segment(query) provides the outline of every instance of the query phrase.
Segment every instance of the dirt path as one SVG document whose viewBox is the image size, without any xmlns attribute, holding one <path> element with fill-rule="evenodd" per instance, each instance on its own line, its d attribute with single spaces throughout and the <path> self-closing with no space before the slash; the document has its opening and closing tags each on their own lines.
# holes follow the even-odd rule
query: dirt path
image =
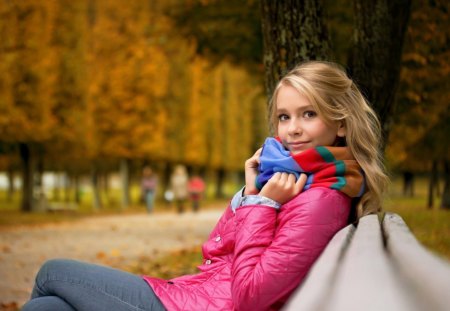
<svg viewBox="0 0 450 311">
<path fill-rule="evenodd" d="M 197 214 L 187 213 L 180 215 L 170 213 L 149 215 L 145 214 L 96 217 L 68 223 L 47 225 L 36 227 L 23 227 L 0 230 L 0 304 L 15 302 L 20 306 L 28 299 L 34 281 L 34 277 L 40 265 L 49 258 L 69 258 L 114 266 L 118 264 L 131 264 L 141 256 L 152 256 L 172 250 L 201 244 L 206 238 L 221 214 L 222 210 L 207 210 Z"/>
</svg>

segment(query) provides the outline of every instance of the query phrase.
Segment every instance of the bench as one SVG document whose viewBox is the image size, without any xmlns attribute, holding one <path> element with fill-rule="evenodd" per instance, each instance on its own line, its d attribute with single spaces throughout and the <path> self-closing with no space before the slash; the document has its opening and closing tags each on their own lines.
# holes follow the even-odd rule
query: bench
<svg viewBox="0 0 450 311">
<path fill-rule="evenodd" d="M 52 202 L 46 205 L 46 211 L 55 213 L 56 212 L 76 212 L 78 209 L 78 205 L 74 203 L 66 202 Z"/>
<path fill-rule="evenodd" d="M 335 235 L 309 272 L 305 280 L 292 295 L 283 310 L 296 311 L 301 310 L 330 310 L 334 311 L 371 310 L 383 311 L 390 310 L 401 311 L 428 310 L 433 311 L 450 310 L 450 266 L 449 262 L 436 256 L 423 247 L 416 239 L 399 215 L 390 213 L 376 215 L 370 215 L 361 218 L 356 226 L 350 225 L 342 229 Z"/>
<path fill-rule="evenodd" d="M 49 202 L 45 193 L 40 187 L 36 187 L 34 191 L 33 196 L 35 206 L 34 210 L 40 212 L 49 212 L 53 213 L 58 212 L 76 212 L 78 209 L 78 205 L 74 203 L 66 202 Z"/>
</svg>

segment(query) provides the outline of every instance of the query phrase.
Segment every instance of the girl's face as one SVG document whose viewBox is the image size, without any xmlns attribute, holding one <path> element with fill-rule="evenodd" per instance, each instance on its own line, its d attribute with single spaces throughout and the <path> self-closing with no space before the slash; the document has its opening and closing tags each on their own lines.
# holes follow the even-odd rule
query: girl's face
<svg viewBox="0 0 450 311">
<path fill-rule="evenodd" d="M 286 149 L 295 154 L 301 153 L 307 149 L 319 146 L 332 146 L 335 142 L 337 137 L 345 137 L 345 129 L 340 122 L 336 121 L 331 123 L 327 123 L 319 117 L 317 112 L 306 97 L 298 92 L 296 89 L 290 86 L 282 86 L 277 95 L 277 106 L 276 111 L 278 119 L 278 135 Z"/>
</svg>

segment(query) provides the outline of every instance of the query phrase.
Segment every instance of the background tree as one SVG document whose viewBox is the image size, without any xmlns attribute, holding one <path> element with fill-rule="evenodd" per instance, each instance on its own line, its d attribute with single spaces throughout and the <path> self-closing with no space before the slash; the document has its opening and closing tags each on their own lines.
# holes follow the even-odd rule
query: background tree
<svg viewBox="0 0 450 311">
<path fill-rule="evenodd" d="M 390 137 L 387 152 L 387 157 L 391 166 L 395 169 L 409 174 L 420 173 L 428 173 L 430 178 L 428 206 L 432 206 L 437 187 L 437 176 L 444 173 L 445 185 L 443 195 L 442 206 L 450 206 L 450 202 L 444 198 L 448 198 L 448 174 L 445 170 L 445 162 L 449 160 L 448 147 L 450 145 L 449 136 L 448 120 L 450 100 L 448 91 L 450 82 L 448 78 L 450 50 L 448 45 L 449 31 L 438 31 L 449 27 L 448 5 L 446 1 L 434 1 L 420 0 L 413 3 L 411 18 L 407 32 L 404 52 L 402 58 L 402 71 L 398 96 L 398 104 Z"/>
<path fill-rule="evenodd" d="M 265 71 L 266 91 L 268 97 L 270 97 L 276 84 L 283 75 L 301 61 L 310 60 L 325 60 L 330 59 L 330 52 L 329 39 L 324 22 L 321 2 L 316 0 L 275 1 L 265 0 L 260 0 L 261 12 L 261 21 L 264 46 L 263 59 Z"/>
<path fill-rule="evenodd" d="M 108 184 L 107 177 L 122 168 L 122 206 L 130 204 L 129 186 L 145 162 L 152 164 L 157 173 L 167 176 L 174 164 L 183 163 L 193 172 L 202 172 L 210 181 L 215 180 L 218 196 L 222 193 L 225 178 L 242 170 L 242 163 L 262 142 L 267 133 L 267 96 L 280 76 L 298 62 L 309 59 L 336 60 L 345 65 L 347 61 L 354 77 L 361 84 L 377 110 L 382 113 L 387 136 L 389 124 L 393 124 L 391 146 L 388 150 L 389 162 L 394 169 L 433 167 L 421 145 L 432 147 L 440 171 L 448 158 L 434 142 L 444 128 L 448 97 L 448 32 L 436 30 L 448 28 L 448 6 L 445 2 L 421 0 L 414 2 L 414 26 L 408 29 L 408 46 L 404 53 L 401 92 L 398 109 L 393 108 L 392 100 L 398 71 L 396 60 L 399 54 L 410 2 L 397 0 L 389 3 L 378 1 L 292 1 L 288 4 L 284 1 L 199 0 L 137 1 L 124 8 L 121 1 L 58 0 L 46 3 L 26 0 L 15 3 L 7 1 L 0 6 L 0 150 L 0 170 L 18 169 L 18 153 L 21 149 L 28 172 L 24 198 L 31 198 L 33 176 L 41 176 L 30 171 L 37 168 L 39 172 L 51 170 L 73 177 L 92 172 L 93 185 L 99 183 L 94 194 L 98 206 Z M 267 83 L 264 91 L 264 63 L 267 71 Z M 395 123 L 388 120 L 398 113 Z M 266 50 L 263 59 L 263 37 Z M 352 29 L 357 40 L 352 41 Z"/>
<path fill-rule="evenodd" d="M 132 168 L 147 162 L 155 164 L 156 168 L 168 171 L 174 163 L 183 163 L 196 170 L 213 171 L 212 175 L 224 176 L 229 172 L 241 169 L 241 164 L 258 142 L 252 137 L 265 137 L 262 118 L 266 113 L 260 87 L 238 65 L 238 58 L 214 59 L 206 58 L 206 50 L 200 41 L 181 32 L 168 13 L 180 6 L 188 10 L 193 6 L 185 1 L 138 1 L 124 9 L 120 1 L 71 1 L 61 0 L 46 3 L 27 0 L 18 3 L 6 2 L 0 6 L 0 31 L 2 38 L 0 45 L 0 142 L 3 154 L 22 151 L 25 170 L 24 204 L 26 210 L 32 210 L 33 177 L 51 170 L 75 177 L 91 172 L 95 209 L 101 206 L 99 183 L 107 185 L 104 177 L 122 166 L 123 186 L 123 205 L 129 205 L 127 181 L 132 177 Z M 13 157 L 0 162 L 1 170 L 17 162 Z M 243 22 L 245 18 L 229 19 L 230 28 L 236 20 Z M 251 130 L 259 130 L 258 136 L 250 136 Z M 247 39 L 259 37 L 249 31 Z M 224 31 L 223 40 L 232 40 Z M 40 174 L 32 172 L 38 166 Z M 238 11 L 234 7 L 227 14 Z M 245 49 L 249 53 L 254 50 L 250 47 Z"/>
<path fill-rule="evenodd" d="M 195 42 L 195 54 L 199 55 L 208 59 L 212 64 L 216 64 L 226 60 L 234 64 L 245 68 L 253 73 L 261 73 L 261 67 L 263 51 L 259 4 L 257 0 L 224 0 L 202 1 L 195 0 L 193 1 L 178 1 L 167 9 L 169 16 L 174 20 L 177 30 L 184 36 Z"/>
<path fill-rule="evenodd" d="M 387 137 L 388 131 L 389 116 L 394 106 L 394 96 L 398 82 L 400 70 L 400 59 L 405 33 L 410 11 L 411 0 L 383 1 L 379 0 L 364 1 L 354 0 L 355 13 L 354 42 L 348 65 L 351 73 L 379 115 L 383 127 L 384 137 Z M 285 70 L 302 61 L 313 59 L 331 59 L 329 49 L 329 41 L 323 18 L 321 2 L 316 0 L 307 0 L 288 2 L 269 1 L 261 0 L 264 47 L 264 62 L 266 69 L 266 89 L 270 95 L 276 82 Z"/>
<path fill-rule="evenodd" d="M 42 143 L 48 139 L 54 123 L 52 112 L 53 105 L 51 92 L 54 81 L 53 69 L 55 68 L 55 51 L 51 48 L 52 32 L 52 23 L 55 13 L 55 6 L 53 2 L 37 2 L 31 1 L 6 2 L 1 5 L 1 29 L 2 33 L 1 48 L 2 68 L 1 79 L 0 126 L 1 137 L 4 142 L 17 143 L 22 163 L 22 211 L 33 211 L 33 192 L 34 172 L 36 164 L 36 156 Z"/>
<path fill-rule="evenodd" d="M 162 103 L 159 99 L 163 98 L 167 92 L 168 61 L 161 47 L 153 41 L 154 28 L 147 21 L 156 18 L 150 10 L 149 3 L 140 1 L 134 2 L 125 8 L 121 8 L 121 1 L 96 2 L 91 9 L 97 13 L 91 24 L 92 34 L 90 41 L 91 45 L 89 66 L 91 75 L 91 86 L 88 96 L 88 104 L 92 109 L 94 144 L 92 151 L 93 166 L 103 158 L 110 158 L 120 162 L 120 168 L 122 180 L 122 206 L 127 207 L 130 203 L 129 186 L 131 158 L 140 158 L 150 153 L 155 157 L 160 156 L 165 149 L 161 147 L 165 140 L 166 115 Z M 93 167 L 93 173 L 98 170 Z"/>
<path fill-rule="evenodd" d="M 395 106 L 394 100 L 400 75 L 401 59 L 405 35 L 410 14 L 411 0 L 395 0 L 391 1 L 379 0 L 354 0 L 355 24 L 353 36 L 354 40 L 349 62 L 350 72 L 377 113 L 382 124 L 384 143 L 386 143 Z"/>
<path fill-rule="evenodd" d="M 82 168 L 86 165 L 87 148 L 86 143 L 86 97 L 88 85 L 86 77 L 87 59 L 87 20 L 86 15 L 87 1 L 70 1 L 62 0 L 55 3 L 55 18 L 52 32 L 51 49 L 55 51 L 55 68 L 53 73 L 55 81 L 52 93 L 54 125 L 49 138 L 43 145 L 42 152 L 38 160 L 40 164 L 40 170 L 51 170 L 57 172 L 65 172 L 65 201 L 69 200 L 69 194 L 67 182 L 69 178 L 75 181 L 82 172 Z M 79 193 L 79 189 L 75 189 L 75 194 Z"/>
</svg>

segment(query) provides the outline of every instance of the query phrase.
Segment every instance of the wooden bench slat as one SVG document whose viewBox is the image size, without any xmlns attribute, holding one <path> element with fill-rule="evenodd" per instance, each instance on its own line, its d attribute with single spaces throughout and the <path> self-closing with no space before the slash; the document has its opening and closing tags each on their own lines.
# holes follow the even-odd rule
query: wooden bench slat
<svg viewBox="0 0 450 311">
<path fill-rule="evenodd" d="M 450 310 L 450 264 L 431 253 L 420 244 L 411 232 L 401 217 L 395 214 L 386 214 L 383 221 L 383 225 L 387 241 L 387 249 L 397 270 L 406 278 L 406 282 L 414 294 L 418 296 L 428 306 L 428 310 Z"/>
<path fill-rule="evenodd" d="M 320 310 L 322 305 L 327 298 L 333 282 L 334 276 L 338 268 L 341 257 L 352 236 L 355 229 L 354 225 L 349 225 L 337 232 L 324 251 L 312 267 L 303 283 L 296 291 L 293 297 L 283 309 L 284 310 L 296 311 L 301 310 Z"/>
<path fill-rule="evenodd" d="M 346 253 L 336 276 L 336 281 L 333 285 L 333 290 L 328 300 L 327 310 L 337 311 L 342 310 L 381 310 L 385 311 L 389 310 L 402 311 L 418 310 L 418 306 L 415 301 L 411 300 L 403 290 L 401 282 L 396 277 L 395 272 L 384 251 L 383 238 L 380 224 L 377 215 L 370 215 L 361 218 L 352 240 Z"/>
</svg>

